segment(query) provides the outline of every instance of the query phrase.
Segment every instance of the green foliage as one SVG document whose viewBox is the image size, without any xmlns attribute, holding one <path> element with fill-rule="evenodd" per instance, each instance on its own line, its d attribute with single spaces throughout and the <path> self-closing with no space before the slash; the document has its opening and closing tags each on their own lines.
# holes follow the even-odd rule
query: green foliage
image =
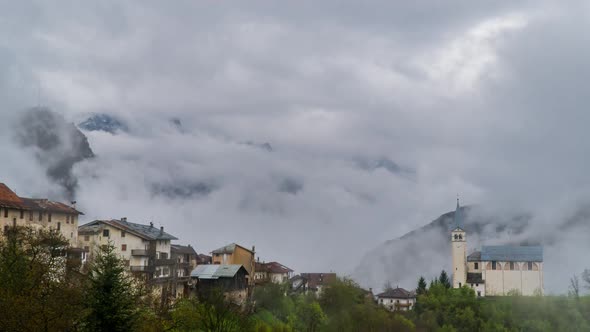
<svg viewBox="0 0 590 332">
<path fill-rule="evenodd" d="M 451 288 L 451 283 L 449 278 L 445 270 L 442 270 L 438 279 L 438 282 L 448 289 L 449 288 Z"/>
<path fill-rule="evenodd" d="M 416 290 L 416 294 L 418 295 L 422 295 L 426 294 L 427 289 L 427 285 L 424 277 L 421 276 L 418 281 L 418 284 Z"/>
<path fill-rule="evenodd" d="M 115 253 L 114 246 L 101 247 L 97 252 L 95 260 L 91 263 L 85 290 L 85 301 L 88 311 L 84 328 L 89 331 L 132 331 L 136 329 L 138 320 L 141 314 L 141 295 L 138 285 L 133 278 L 128 275 L 121 259 Z"/>
<path fill-rule="evenodd" d="M 65 331 L 74 329 L 80 319 L 83 308 L 80 302 L 81 295 L 80 288 L 80 274 L 76 272 L 75 267 L 65 255 L 69 243 L 56 232 L 43 230 L 35 231 L 29 228 L 18 227 L 9 229 L 4 238 L 0 240 L 0 317 L 0 331 Z"/>
</svg>

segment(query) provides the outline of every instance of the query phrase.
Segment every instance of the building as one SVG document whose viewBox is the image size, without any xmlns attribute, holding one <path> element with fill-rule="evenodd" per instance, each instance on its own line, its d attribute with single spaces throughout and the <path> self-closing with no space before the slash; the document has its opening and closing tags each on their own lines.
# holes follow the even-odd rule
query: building
<svg viewBox="0 0 590 332">
<path fill-rule="evenodd" d="M 256 262 L 255 267 L 255 273 L 254 280 L 256 284 L 259 284 L 269 282 L 280 284 L 286 282 L 293 277 L 293 270 L 277 262 L 273 262 L 265 263 Z"/>
<path fill-rule="evenodd" d="M 253 278 L 255 270 L 255 247 L 253 246 L 251 250 L 237 244 L 233 243 L 230 244 L 215 250 L 211 252 L 212 256 L 212 264 L 231 265 L 235 265 L 235 264 L 244 266 L 244 267 L 248 273 L 249 284 L 253 285 L 254 281 Z"/>
<path fill-rule="evenodd" d="M 175 298 L 185 297 L 189 295 L 190 291 L 190 274 L 197 265 L 198 262 L 196 250 L 190 245 L 185 246 L 173 244 L 171 246 L 171 257 L 175 262 L 173 274 L 175 288 L 172 294 L 175 294 Z"/>
<path fill-rule="evenodd" d="M 414 306 L 416 302 L 416 295 L 414 291 L 408 291 L 402 288 L 394 288 L 396 289 L 391 289 L 377 295 L 377 300 L 378 304 L 383 306 L 391 311 L 406 311 L 411 310 Z"/>
<path fill-rule="evenodd" d="M 235 304 L 241 305 L 245 303 L 248 297 L 249 281 L 247 270 L 240 264 L 236 264 L 222 265 L 215 264 L 211 265 L 198 265 L 191 273 L 191 277 L 194 281 L 195 289 L 196 293 L 199 298 L 207 297 L 212 292 L 216 290 L 222 291 L 225 297 Z"/>
<path fill-rule="evenodd" d="M 457 199 L 457 204 L 453 229 L 451 233 L 453 277 L 453 287 L 458 288 L 466 285 L 474 290 L 478 296 L 501 296 L 513 294 L 519 294 L 527 296 L 544 294 L 543 269 L 543 248 L 539 246 L 483 246 L 481 251 L 475 251 L 467 257 L 467 235 L 463 227 L 462 212 Z"/>
<path fill-rule="evenodd" d="M 45 199 L 39 199 L 20 197 L 7 186 L 3 183 L 0 183 L 0 229 L 4 231 L 9 227 L 14 226 L 25 226 L 37 229 L 44 228 L 42 229 L 56 230 L 69 242 L 71 247 L 76 247 L 78 243 L 77 235 L 78 219 L 83 213 L 79 211 L 74 207 L 66 204 Z"/>
<path fill-rule="evenodd" d="M 203 254 L 198 254 L 197 257 L 197 265 L 201 265 L 212 264 L 212 256 L 207 255 Z"/>
<path fill-rule="evenodd" d="M 312 292 L 319 296 L 324 288 L 329 286 L 333 282 L 337 281 L 337 277 L 335 273 L 300 273 L 302 274 L 293 277 L 289 281 L 291 285 L 291 291 L 296 292 Z"/>
<path fill-rule="evenodd" d="M 164 231 L 164 227 L 156 228 L 152 223 L 146 225 L 128 222 L 126 218 L 119 220 L 96 220 L 78 227 L 79 239 L 79 245 L 89 253 L 89 257 L 93 256 L 96 250 L 101 246 L 113 245 L 117 254 L 124 260 L 129 267 L 129 271 L 147 282 L 152 286 L 156 293 L 162 295 L 162 300 L 166 301 L 176 295 L 173 291 L 175 287 L 172 277 L 176 261 L 171 258 L 171 240 L 176 240 L 176 237 Z"/>
</svg>

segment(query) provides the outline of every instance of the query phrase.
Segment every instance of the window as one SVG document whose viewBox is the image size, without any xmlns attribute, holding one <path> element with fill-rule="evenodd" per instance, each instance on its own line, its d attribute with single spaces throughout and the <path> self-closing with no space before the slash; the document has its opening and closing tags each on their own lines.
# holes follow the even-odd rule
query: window
<svg viewBox="0 0 590 332">
<path fill-rule="evenodd" d="M 48 222 L 51 222 L 52 220 L 52 214 L 50 213 L 48 213 Z"/>
<path fill-rule="evenodd" d="M 61 228 L 61 224 L 59 221 L 57 224 L 57 230 L 60 230 Z"/>
<path fill-rule="evenodd" d="M 492 261 L 492 270 L 496 270 L 497 268 L 497 262 L 496 261 Z"/>
<path fill-rule="evenodd" d="M 29 211 L 29 221 L 33 221 L 34 216 L 33 215 L 33 211 Z"/>
<path fill-rule="evenodd" d="M 4 217 L 7 218 L 8 218 L 8 208 L 5 208 L 4 211 Z"/>
<path fill-rule="evenodd" d="M 533 270 L 533 263 L 532 262 L 528 262 L 528 270 Z"/>
<path fill-rule="evenodd" d="M 121 249 L 121 251 L 126 251 L 127 249 L 127 245 L 126 244 L 122 244 Z"/>
<path fill-rule="evenodd" d="M 462 286 L 462 285 L 459 281 L 459 288 L 463 287 Z"/>
<path fill-rule="evenodd" d="M 478 262 L 475 262 L 474 265 L 474 269 L 476 270 L 480 269 L 479 268 Z"/>
<path fill-rule="evenodd" d="M 514 270 L 514 262 L 510 262 L 510 270 Z"/>
<path fill-rule="evenodd" d="M 38 221 L 42 221 L 42 213 L 41 210 L 38 214 Z"/>
<path fill-rule="evenodd" d="M 71 232 L 71 236 L 69 237 L 73 238 L 73 232 Z"/>
<path fill-rule="evenodd" d="M 89 250 L 89 246 L 84 246 L 84 250 L 88 252 Z"/>
<path fill-rule="evenodd" d="M 89 235 L 85 235 L 84 237 L 84 241 L 89 241 L 90 237 L 89 239 Z"/>
<path fill-rule="evenodd" d="M 481 291 L 477 291 L 477 296 L 480 297 L 481 297 Z"/>
<path fill-rule="evenodd" d="M 20 210 L 20 219 L 24 219 L 24 210 Z"/>
<path fill-rule="evenodd" d="M 70 216 L 68 215 L 66 215 L 66 223 L 70 224 L 69 223 L 70 219 Z"/>
<path fill-rule="evenodd" d="M 104 229 L 103 232 L 103 236 L 105 237 L 109 237 L 109 231 L 108 229 Z"/>
<path fill-rule="evenodd" d="M 121 231 L 121 236 L 122 238 L 125 237 L 126 233 L 125 231 Z"/>
<path fill-rule="evenodd" d="M 480 284 L 476 283 L 476 287 L 479 287 L 479 285 Z"/>
</svg>

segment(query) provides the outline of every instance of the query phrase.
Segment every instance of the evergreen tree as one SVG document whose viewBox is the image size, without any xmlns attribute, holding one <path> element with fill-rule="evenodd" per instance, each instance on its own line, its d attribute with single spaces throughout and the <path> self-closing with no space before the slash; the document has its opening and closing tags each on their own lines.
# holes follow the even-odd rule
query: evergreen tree
<svg viewBox="0 0 590 332">
<path fill-rule="evenodd" d="M 442 270 L 438 280 L 440 284 L 441 284 L 448 289 L 451 288 L 451 283 L 447 274 L 445 270 Z"/>
<path fill-rule="evenodd" d="M 140 292 L 134 279 L 128 275 L 122 261 L 116 254 L 114 246 L 110 245 L 97 250 L 95 259 L 91 264 L 88 276 L 88 280 L 85 291 L 85 300 L 88 311 L 85 328 L 89 331 L 134 331 L 140 312 Z"/>
<path fill-rule="evenodd" d="M 426 293 L 427 289 L 427 285 L 425 280 L 424 277 L 421 276 L 419 279 L 418 284 L 418 286 L 416 290 L 416 294 L 418 295 L 422 295 Z"/>
</svg>

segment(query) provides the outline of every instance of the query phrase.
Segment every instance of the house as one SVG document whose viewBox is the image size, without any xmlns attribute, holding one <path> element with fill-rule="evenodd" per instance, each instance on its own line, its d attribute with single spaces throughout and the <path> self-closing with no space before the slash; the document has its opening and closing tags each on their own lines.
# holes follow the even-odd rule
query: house
<svg viewBox="0 0 590 332">
<path fill-rule="evenodd" d="M 96 220 L 78 227 L 79 239 L 79 245 L 87 251 L 91 258 L 99 246 L 113 245 L 116 253 L 129 265 L 129 271 L 147 282 L 151 285 L 157 294 L 161 294 L 163 301 L 174 296 L 172 281 L 173 272 L 176 262 L 171 256 L 171 240 L 176 240 L 176 237 L 164 231 L 164 227 L 157 228 L 151 223 L 147 225 L 128 222 L 126 217 L 119 220 Z"/>
<path fill-rule="evenodd" d="M 312 292 L 319 296 L 324 288 L 329 286 L 329 284 L 336 281 L 337 277 L 335 273 L 302 273 L 299 275 L 295 276 L 289 280 L 292 292 Z"/>
<path fill-rule="evenodd" d="M 191 277 L 194 281 L 195 289 L 197 296 L 201 298 L 206 297 L 212 292 L 219 290 L 223 292 L 225 297 L 234 303 L 240 305 L 244 304 L 248 297 L 249 291 L 249 280 L 247 271 L 241 264 L 229 264 L 225 265 L 213 264 L 211 265 L 198 265 L 191 273 Z"/>
<path fill-rule="evenodd" d="M 381 293 L 376 296 L 378 304 L 383 306 L 391 311 L 406 311 L 411 310 L 414 306 L 416 302 L 416 295 L 414 291 L 408 291 L 402 288 L 396 288 L 387 290 L 385 292 Z"/>
<path fill-rule="evenodd" d="M 280 284 L 286 282 L 293 277 L 293 270 L 277 262 L 273 262 L 265 263 L 256 262 L 255 267 L 255 275 L 254 280 L 257 284 L 269 282 Z"/>
<path fill-rule="evenodd" d="M 198 260 L 196 251 L 194 249 L 191 245 L 183 246 L 184 245 L 171 244 L 171 257 L 175 262 L 173 274 L 173 278 L 175 278 L 173 295 L 174 293 L 176 298 L 185 297 L 189 295 L 190 291 L 189 288 L 190 278 L 190 274 L 197 265 Z"/>
<path fill-rule="evenodd" d="M 198 254 L 197 257 L 197 265 L 201 265 L 212 264 L 212 256 L 210 256 L 203 254 Z"/>
<path fill-rule="evenodd" d="M 69 242 L 71 247 L 75 248 L 78 245 L 77 234 L 78 219 L 83 213 L 75 209 L 75 207 L 46 199 L 40 199 L 20 197 L 7 186 L 3 183 L 0 183 L 0 230 L 5 231 L 12 226 L 24 226 L 31 227 L 35 229 L 49 229 L 57 231 Z"/>
<path fill-rule="evenodd" d="M 245 268 L 248 273 L 249 284 L 253 285 L 254 281 L 253 278 L 255 270 L 255 261 L 254 257 L 255 253 L 255 247 L 253 246 L 251 250 L 237 244 L 233 243 L 230 244 L 215 250 L 211 252 L 212 256 L 212 264 L 231 265 L 241 265 Z"/>
<path fill-rule="evenodd" d="M 475 251 L 467 257 L 467 234 L 463 227 L 462 212 L 457 199 L 453 230 L 451 232 L 451 236 L 453 276 L 453 288 L 459 288 L 466 285 L 474 290 L 478 296 L 503 296 L 515 293 L 527 296 L 542 294 L 544 289 L 543 264 L 543 248 L 539 246 L 483 246 L 481 251 Z"/>
</svg>

